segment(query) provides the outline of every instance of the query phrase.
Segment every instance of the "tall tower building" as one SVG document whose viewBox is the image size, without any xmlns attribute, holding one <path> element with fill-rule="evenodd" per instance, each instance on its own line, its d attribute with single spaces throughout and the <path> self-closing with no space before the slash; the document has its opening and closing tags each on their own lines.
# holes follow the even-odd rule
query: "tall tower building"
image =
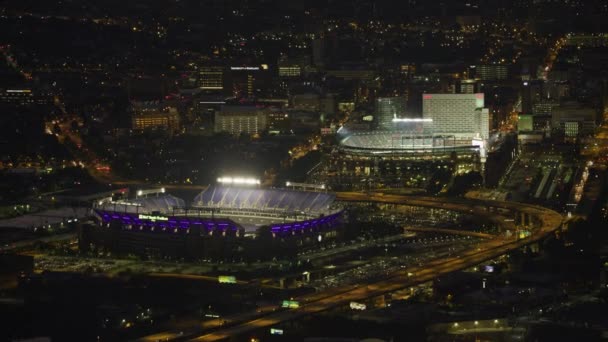
<svg viewBox="0 0 608 342">
<path fill-rule="evenodd" d="M 407 103 L 405 97 L 381 97 L 376 100 L 375 116 L 377 128 L 383 130 L 390 130 L 394 128 L 392 120 L 395 117 L 400 118 L 405 114 L 406 108 Z"/>
<path fill-rule="evenodd" d="M 317 38 L 312 41 L 312 45 L 313 63 L 316 67 L 324 67 L 326 63 L 326 43 L 325 39 L 321 38 Z"/>
<path fill-rule="evenodd" d="M 250 75 L 247 75 L 247 95 L 248 97 L 252 97 L 254 94 L 254 85 L 255 79 L 253 75 L 252 74 L 248 74 Z"/>
</svg>

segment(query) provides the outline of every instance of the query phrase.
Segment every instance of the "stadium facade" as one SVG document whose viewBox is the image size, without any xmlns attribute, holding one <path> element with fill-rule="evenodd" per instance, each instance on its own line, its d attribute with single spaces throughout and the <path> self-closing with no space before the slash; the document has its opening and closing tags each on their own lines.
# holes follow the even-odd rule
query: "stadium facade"
<svg viewBox="0 0 608 342">
<path fill-rule="evenodd" d="M 414 134 L 410 131 L 379 132 L 357 133 L 344 138 L 328 157 L 320 176 L 330 188 L 337 190 L 360 190 L 384 188 L 411 188 L 428 190 L 435 183 L 447 182 L 452 175 L 464 173 L 471 171 L 481 171 L 480 148 L 472 144 L 470 139 L 467 143 L 452 135 L 438 135 L 422 130 L 420 134 Z"/>
<path fill-rule="evenodd" d="M 217 259 L 242 258 L 262 258 L 264 253 L 251 252 L 265 249 L 265 252 L 291 253 L 298 248 L 335 238 L 341 225 L 342 211 L 334 204 L 335 196 L 327 193 L 316 192 L 222 186 L 211 186 L 196 196 L 189 208 L 183 200 L 168 194 L 135 199 L 97 203 L 93 211 L 96 224 L 81 227 L 79 239 L 81 249 L 110 251 L 114 253 L 190 259 L 213 258 Z M 288 247 L 293 251 L 281 250 Z"/>
</svg>

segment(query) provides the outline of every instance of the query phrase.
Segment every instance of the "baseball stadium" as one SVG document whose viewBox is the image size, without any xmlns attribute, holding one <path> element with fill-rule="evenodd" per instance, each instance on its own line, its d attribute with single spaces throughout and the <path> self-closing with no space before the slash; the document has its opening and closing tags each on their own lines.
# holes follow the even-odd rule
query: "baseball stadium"
<svg viewBox="0 0 608 342">
<path fill-rule="evenodd" d="M 374 131 L 350 133 L 343 136 L 332 153 L 326 160 L 324 168 L 320 173 L 321 180 L 335 190 L 342 189 L 350 189 L 361 190 L 373 188 L 413 188 L 426 189 L 439 178 L 446 178 L 453 174 L 458 174 L 482 170 L 483 140 L 475 138 L 471 135 L 433 133 L 432 122 L 419 121 L 401 125 L 399 131 Z"/>
</svg>

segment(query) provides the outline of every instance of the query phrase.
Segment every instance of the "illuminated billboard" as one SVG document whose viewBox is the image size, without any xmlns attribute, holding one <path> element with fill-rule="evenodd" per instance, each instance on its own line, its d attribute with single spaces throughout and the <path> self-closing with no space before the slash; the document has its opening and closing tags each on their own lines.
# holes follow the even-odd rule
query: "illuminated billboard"
<svg viewBox="0 0 608 342">
<path fill-rule="evenodd" d="M 168 221 L 168 217 L 159 216 L 157 215 L 153 215 L 139 214 L 138 217 L 141 220 L 149 220 L 154 222 L 155 221 Z"/>
<path fill-rule="evenodd" d="M 239 71 L 255 71 L 260 70 L 260 67 L 254 66 L 256 67 L 244 66 L 233 66 L 235 67 L 230 67 L 230 70 Z"/>
</svg>

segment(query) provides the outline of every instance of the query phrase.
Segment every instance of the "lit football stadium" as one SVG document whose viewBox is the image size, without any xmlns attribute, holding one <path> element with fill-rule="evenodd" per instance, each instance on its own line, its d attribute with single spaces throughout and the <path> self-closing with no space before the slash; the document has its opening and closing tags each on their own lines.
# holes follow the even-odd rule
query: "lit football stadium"
<svg viewBox="0 0 608 342">
<path fill-rule="evenodd" d="M 191 206 L 187 208 L 184 200 L 168 194 L 138 198 L 131 200 L 101 202 L 94 211 L 105 221 L 118 218 L 128 225 L 157 226 L 161 228 L 188 228 L 192 225 L 202 225 L 209 231 L 228 227 L 234 230 L 241 228 L 247 233 L 255 232 L 259 227 L 269 225 L 274 232 L 284 232 L 288 230 L 305 230 L 335 219 L 339 213 L 338 209 L 332 207 L 336 195 L 320 192 L 297 191 L 291 190 L 265 189 L 225 186 L 210 186 L 195 197 Z M 221 220 L 223 224 L 214 224 Z"/>
<path fill-rule="evenodd" d="M 197 195 L 189 206 L 184 200 L 160 191 L 138 192 L 138 198 L 113 201 L 107 200 L 96 203 L 93 213 L 99 224 L 89 228 L 81 238 L 85 244 L 101 245 L 107 249 L 124 253 L 170 255 L 186 257 L 202 257 L 226 242 L 212 242 L 215 237 L 221 237 L 225 240 L 243 239 L 253 241 L 260 240 L 260 234 L 274 238 L 299 240 L 298 246 L 321 239 L 325 236 L 335 236 L 334 229 L 340 225 L 342 210 L 334 204 L 335 195 L 323 192 L 318 192 L 276 189 L 265 189 L 234 185 L 218 185 L 208 187 Z"/>
</svg>

